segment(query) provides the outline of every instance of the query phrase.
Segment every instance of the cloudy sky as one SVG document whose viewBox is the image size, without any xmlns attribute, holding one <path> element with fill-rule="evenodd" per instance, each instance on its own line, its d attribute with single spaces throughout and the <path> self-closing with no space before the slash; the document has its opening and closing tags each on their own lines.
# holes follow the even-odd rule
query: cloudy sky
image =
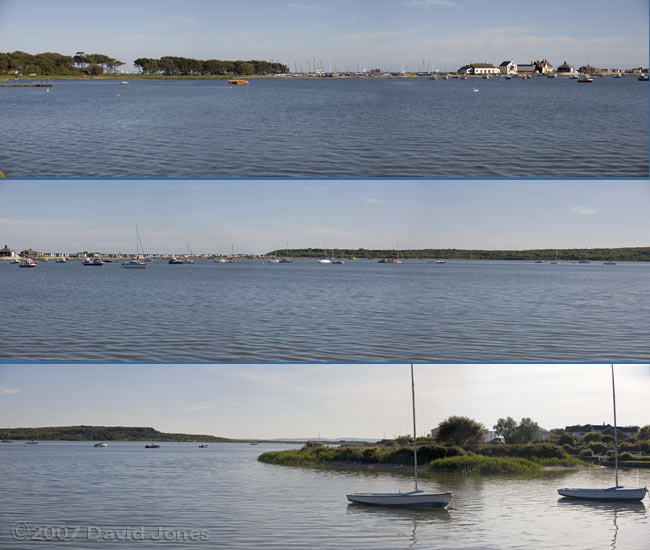
<svg viewBox="0 0 650 550">
<path fill-rule="evenodd" d="M 354 437 L 381 438 L 412 432 L 409 365 L 36 365 L 0 365 L 0 428 L 11 426 L 98 425 L 152 426 L 162 431 L 209 434 L 235 438 Z M 574 424 L 613 422 L 609 365 L 415 365 L 418 434 L 423 434 L 451 415 L 468 415 L 491 429 L 499 418 L 509 416 L 518 420 L 528 416 L 547 429 Z M 617 417 L 619 425 L 650 425 L 650 369 L 648 365 L 616 365 Z"/>
<path fill-rule="evenodd" d="M 378 67 L 389 70 L 454 69 L 471 61 L 487 61 L 497 64 L 508 58 L 521 63 L 546 57 L 555 67 L 566 60 L 577 66 L 588 63 L 605 67 L 648 66 L 648 0 L 548 0 L 529 2 L 506 0 L 285 0 L 113 0 L 107 10 L 105 2 L 82 0 L 0 0 L 0 51 L 22 50 L 31 53 L 50 51 L 73 55 L 78 51 L 104 54 L 123 60 L 128 68 L 137 57 L 183 56 L 204 59 L 267 59 L 286 63 L 293 69 L 306 70 L 316 64 L 326 69 L 351 70 Z"/>
<path fill-rule="evenodd" d="M 332 181 L 257 181 L 253 180 L 191 181 L 94 180 L 12 181 L 0 182 L 0 203 L 7 206 L 0 213 L 0 248 L 5 244 L 18 251 L 30 247 L 40 251 L 75 252 L 85 250 L 134 252 L 136 223 L 146 252 L 184 252 L 188 243 L 194 252 L 229 252 L 232 244 L 236 252 L 262 253 L 287 246 L 321 248 L 470 248 L 503 249 L 650 246 L 650 216 L 646 213 L 650 198 L 650 184 L 646 181 L 470 181 L 454 180 L 432 181 L 370 181 L 366 180 Z"/>
</svg>

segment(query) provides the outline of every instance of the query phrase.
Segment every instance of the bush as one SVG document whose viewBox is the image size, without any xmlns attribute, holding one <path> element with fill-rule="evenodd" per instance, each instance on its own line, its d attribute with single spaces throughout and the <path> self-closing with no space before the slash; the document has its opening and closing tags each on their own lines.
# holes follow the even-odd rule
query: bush
<svg viewBox="0 0 650 550">
<path fill-rule="evenodd" d="M 589 448 L 584 448 L 580 451 L 579 456 L 582 457 L 592 457 L 593 455 L 593 451 Z"/>
<path fill-rule="evenodd" d="M 602 443 L 598 442 L 593 442 L 589 444 L 589 448 L 591 449 L 594 454 L 603 454 L 607 451 L 607 446 Z"/>
<path fill-rule="evenodd" d="M 590 432 L 586 434 L 585 435 L 582 440 L 582 443 L 587 444 L 591 442 L 602 442 L 603 436 L 603 434 L 599 432 Z"/>
<path fill-rule="evenodd" d="M 607 444 L 608 443 L 613 443 L 614 441 L 614 440 L 613 436 L 609 435 L 605 434 L 607 435 L 603 435 L 602 442 Z"/>
<path fill-rule="evenodd" d="M 573 436 L 565 433 L 560 436 L 557 441 L 559 445 L 575 445 L 577 439 Z"/>
<path fill-rule="evenodd" d="M 431 462 L 430 469 L 437 471 L 451 471 L 467 473 L 511 473 L 534 472 L 540 469 L 539 465 L 527 460 L 520 458 L 490 457 L 483 456 L 474 455 L 470 456 L 463 456 L 443 458 Z"/>
<path fill-rule="evenodd" d="M 484 445 L 479 448 L 478 453 L 485 456 L 502 457 L 516 457 L 530 459 L 534 457 L 539 458 L 564 458 L 565 452 L 563 448 L 551 443 L 535 443 L 533 444 L 506 444 L 498 446 L 488 445 Z"/>
<path fill-rule="evenodd" d="M 638 458 L 629 452 L 624 452 L 619 455 L 619 460 L 624 461 L 632 461 Z"/>
</svg>

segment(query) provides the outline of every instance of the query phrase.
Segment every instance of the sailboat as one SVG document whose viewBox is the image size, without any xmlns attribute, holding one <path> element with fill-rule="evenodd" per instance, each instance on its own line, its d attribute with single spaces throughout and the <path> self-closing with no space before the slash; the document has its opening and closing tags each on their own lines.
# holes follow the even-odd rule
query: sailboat
<svg viewBox="0 0 650 550">
<path fill-rule="evenodd" d="M 127 262 L 121 264 L 123 268 L 142 269 L 146 269 L 146 264 L 143 259 L 144 253 L 141 241 L 138 230 L 137 223 L 136 226 L 136 256 Z"/>
<path fill-rule="evenodd" d="M 619 485 L 618 472 L 618 441 L 617 432 L 615 390 L 614 373 L 613 363 L 611 366 L 612 386 L 614 422 L 614 445 L 615 467 L 615 486 L 608 488 L 562 488 L 557 490 L 561 496 L 570 498 L 605 501 L 620 500 L 631 501 L 639 501 L 644 498 L 648 490 L 646 487 L 642 488 L 627 488 Z"/>
<path fill-rule="evenodd" d="M 610 250 L 610 255 L 609 259 L 603 262 L 603 265 L 616 265 L 616 261 L 613 260 L 611 249 Z"/>
<path fill-rule="evenodd" d="M 355 503 L 388 506 L 421 507 L 431 507 L 442 508 L 448 505 L 453 494 L 449 492 L 443 493 L 432 493 L 423 491 L 418 489 L 417 459 L 415 407 L 415 396 L 413 370 L 413 364 L 411 364 L 412 407 L 413 417 L 413 440 L 414 462 L 414 490 L 406 493 L 355 493 L 346 495 L 348 500 Z"/>
</svg>

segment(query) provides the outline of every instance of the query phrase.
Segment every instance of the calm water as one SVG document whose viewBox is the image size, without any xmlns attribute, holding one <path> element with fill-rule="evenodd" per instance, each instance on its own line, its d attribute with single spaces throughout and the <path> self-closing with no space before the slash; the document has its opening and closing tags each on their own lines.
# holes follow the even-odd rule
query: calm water
<svg viewBox="0 0 650 550">
<path fill-rule="evenodd" d="M 6 137 L 0 150 L 0 169 L 8 176 L 53 177 L 236 177 L 306 177 L 313 176 L 336 177 L 541 177 L 649 177 L 648 83 L 630 77 L 621 79 L 599 78 L 588 87 L 566 78 L 438 80 L 420 78 L 368 79 L 252 79 L 249 86 L 228 86 L 227 81 L 133 81 L 126 87 L 115 81 L 56 81 L 50 92 L 43 88 L 0 88 L 0 124 Z"/>
<path fill-rule="evenodd" d="M 61 361 L 278 362 L 294 361 L 317 362 L 354 361 L 377 362 L 437 361 L 446 362 L 560 361 L 605 362 L 647 361 L 650 347 L 650 303 L 647 298 L 650 285 L 650 263 L 620 263 L 614 266 L 520 262 L 458 261 L 441 265 L 423 261 L 410 261 L 398 266 L 369 260 L 349 261 L 344 265 L 319 264 L 312 260 L 300 260 L 290 264 L 271 264 L 257 259 L 230 264 L 219 264 L 206 260 L 193 265 L 170 265 L 162 261 L 149 264 L 146 270 L 123 270 L 118 262 L 99 267 L 83 267 L 79 262 L 39 264 L 36 269 L 21 269 L 16 265 L 0 264 L 0 291 L 3 303 L 0 359 Z"/>
<path fill-rule="evenodd" d="M 4 505 L 0 509 L 0 546 L 6 548 L 62 548 L 131 547 L 123 542 L 103 542 L 96 539 L 142 528 L 143 540 L 132 544 L 138 548 L 222 548 L 363 548 L 534 549 L 648 550 L 648 503 L 593 504 L 568 502 L 558 497 L 557 488 L 567 486 L 612 486 L 613 473 L 610 468 L 545 472 L 537 476 L 459 476 L 439 473 L 420 481 L 424 490 L 453 492 L 452 510 L 396 510 L 347 504 L 346 492 L 411 490 L 411 477 L 401 473 L 306 469 L 260 464 L 255 458 L 264 451 L 290 447 L 286 445 L 210 444 L 207 449 L 199 449 L 197 443 L 163 443 L 160 449 L 144 449 L 144 443 L 111 443 L 104 449 L 95 449 L 91 443 L 46 442 L 34 446 L 18 442 L 0 445 L 0 475 Z M 650 470 L 629 470 L 620 473 L 623 485 L 650 485 Z M 24 541 L 13 540 L 10 529 L 19 521 L 31 530 Z M 205 541 L 182 541 L 193 530 L 203 535 Z M 33 541 L 39 527 L 51 539 L 46 543 Z M 74 533 L 78 529 L 75 540 L 60 543 L 56 537 Z M 169 541 L 163 543 L 152 541 L 160 528 Z M 17 527 L 19 534 L 25 535 L 24 527 Z"/>
</svg>

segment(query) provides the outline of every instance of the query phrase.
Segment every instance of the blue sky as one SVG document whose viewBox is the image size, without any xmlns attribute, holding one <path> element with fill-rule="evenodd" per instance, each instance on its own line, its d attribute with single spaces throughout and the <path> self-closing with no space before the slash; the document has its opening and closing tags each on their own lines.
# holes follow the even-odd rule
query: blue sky
<svg viewBox="0 0 650 550">
<path fill-rule="evenodd" d="M 317 437 L 387 437 L 412 432 L 409 367 L 405 365 L 9 365 L 0 365 L 0 427 L 71 425 L 108 425 L 151 426 L 163 431 L 210 434 L 236 438 Z M 490 428 L 502 417 L 531 417 L 546 429 L 574 424 L 613 422 L 609 365 L 415 365 L 418 434 L 423 434 L 451 415 L 468 415 Z M 645 425 L 650 423 L 650 371 L 647 365 L 617 365 L 616 374 L 618 425 Z"/>
<path fill-rule="evenodd" d="M 546 57 L 555 67 L 566 60 L 577 66 L 587 63 L 605 67 L 648 66 L 648 0 L 546 0 L 534 2 L 515 0 L 302 0 L 287 1 L 273 0 L 113 0 L 108 9 L 106 3 L 83 0 L 0 0 L 0 51 L 22 50 L 31 53 L 55 51 L 73 56 L 78 51 L 107 54 L 130 64 L 135 58 L 174 55 L 198 58 L 241 59 L 261 58 L 284 62 L 303 70 L 315 60 L 326 69 L 358 69 L 378 67 L 394 70 L 424 68 L 451 70 L 471 61 L 488 61 L 496 64 L 510 58 L 520 63 Z"/>
<path fill-rule="evenodd" d="M 248 180 L 195 181 L 99 180 L 60 180 L 54 181 L 6 180 L 0 183 L 0 247 L 5 244 L 18 251 L 28 247 L 47 252 L 58 251 L 70 253 L 85 250 L 135 252 L 135 227 L 137 223 L 146 253 L 185 252 L 188 242 L 192 250 L 199 253 L 230 251 L 261 253 L 287 246 L 298 248 L 394 248 L 470 248 L 503 249 L 650 246 L 650 183 L 646 181 L 467 181 L 455 180 L 429 181 L 307 180 L 262 181 Z"/>
</svg>

